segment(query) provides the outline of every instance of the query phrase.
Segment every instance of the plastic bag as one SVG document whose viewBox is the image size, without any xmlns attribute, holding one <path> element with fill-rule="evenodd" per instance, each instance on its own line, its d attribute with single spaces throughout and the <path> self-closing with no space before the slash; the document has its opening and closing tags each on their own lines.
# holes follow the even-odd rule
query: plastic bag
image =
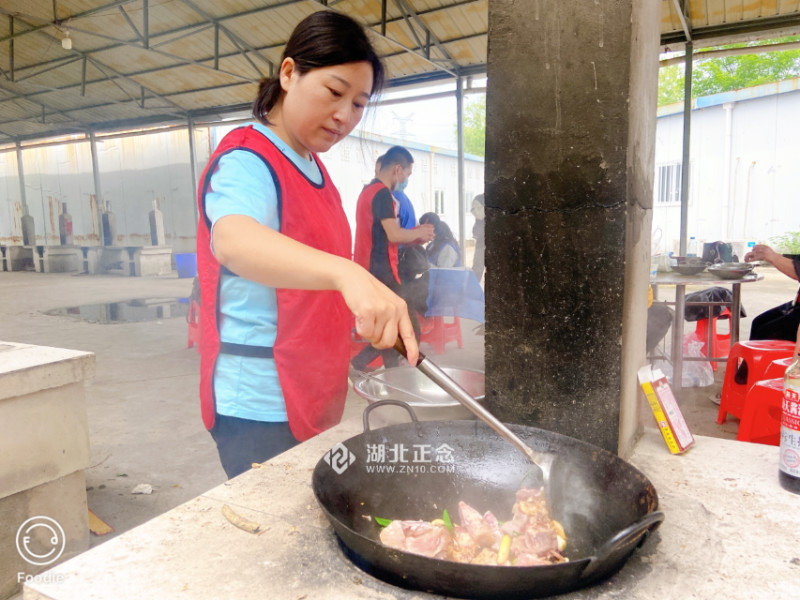
<svg viewBox="0 0 800 600">
<path fill-rule="evenodd" d="M 711 385 L 715 382 L 713 370 L 709 361 L 691 361 L 683 360 L 682 365 L 682 387 L 706 387 Z M 692 332 L 684 335 L 683 350 L 684 357 L 707 357 L 702 351 L 704 343 L 693 331 Z M 653 361 L 653 367 L 661 370 L 667 378 L 669 383 L 674 385 L 674 376 L 672 364 L 668 360 L 659 358 Z"/>
<path fill-rule="evenodd" d="M 706 387 L 714 384 L 714 375 L 712 367 L 709 361 L 690 361 L 684 360 L 682 363 L 683 370 L 682 375 L 682 387 Z M 706 356 L 702 351 L 704 343 L 695 332 L 684 335 L 683 348 L 683 353 L 684 357 L 698 358 L 706 358 Z"/>
</svg>

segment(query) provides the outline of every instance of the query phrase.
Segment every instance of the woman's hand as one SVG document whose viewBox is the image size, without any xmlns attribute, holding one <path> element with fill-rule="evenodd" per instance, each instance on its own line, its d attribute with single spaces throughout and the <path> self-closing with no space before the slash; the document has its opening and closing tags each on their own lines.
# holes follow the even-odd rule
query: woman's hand
<svg viewBox="0 0 800 600">
<path fill-rule="evenodd" d="M 796 270 L 794 261 L 790 258 L 776 252 L 767 245 L 757 244 L 744 257 L 745 262 L 750 262 L 763 260 L 769 263 L 781 272 L 794 280 L 798 280 L 800 273 Z"/>
<path fill-rule="evenodd" d="M 745 262 L 764 261 L 774 264 L 776 259 L 779 255 L 767 245 L 758 244 L 753 247 L 751 251 L 746 254 L 744 258 Z"/>
<path fill-rule="evenodd" d="M 407 358 L 412 365 L 416 364 L 419 351 L 413 328 L 405 301 L 356 263 L 350 263 L 352 267 L 351 271 L 343 274 L 339 288 L 347 305 L 355 316 L 357 333 L 379 349 L 392 348 L 399 333 L 407 351 Z"/>
<path fill-rule="evenodd" d="M 417 243 L 423 244 L 432 241 L 435 237 L 435 230 L 433 224 L 423 224 L 418 226 L 412 229 L 417 235 Z"/>
</svg>

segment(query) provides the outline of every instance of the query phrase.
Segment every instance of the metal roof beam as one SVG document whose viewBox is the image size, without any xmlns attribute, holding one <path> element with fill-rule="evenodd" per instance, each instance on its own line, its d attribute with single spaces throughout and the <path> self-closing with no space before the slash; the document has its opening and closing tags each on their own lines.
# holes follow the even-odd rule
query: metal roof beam
<svg viewBox="0 0 800 600">
<path fill-rule="evenodd" d="M 456 77 L 457 73 L 450 69 L 448 69 L 424 56 L 412 48 L 407 47 L 399 41 L 385 35 L 381 34 L 374 30 L 374 25 L 366 25 L 373 35 L 377 36 L 389 43 L 390 43 L 401 48 L 406 52 L 415 56 L 423 60 L 439 70 L 442 70 L 450 74 L 451 76 Z M 328 7 L 327 5 L 321 3 L 321 0 L 304 0 L 307 2 L 311 2 L 315 4 L 333 12 L 340 12 Z"/>
<path fill-rule="evenodd" d="M 181 31 L 183 35 L 153 44 L 151 43 L 147 51 L 153 51 L 158 46 L 207 29 L 212 24 L 205 23 L 184 26 L 160 33 L 159 39 Z M 120 46 L 131 46 L 141 48 L 141 45 L 134 42 L 122 41 L 117 38 L 81 28 L 72 23 L 69 27 L 79 32 L 109 40 L 117 43 L 92 50 L 92 52 L 99 52 L 114 49 Z M 218 22 L 264 12 L 308 0 L 287 0 L 265 7 L 261 7 L 229 15 L 217 20 Z M 447 5 L 438 6 L 424 11 L 418 11 L 416 15 L 421 16 L 473 4 L 482 0 L 460 0 Z M 68 20 L 74 20 L 98 11 L 130 3 L 137 0 L 117 0 L 117 1 L 71 16 Z M 214 68 L 199 61 L 193 61 L 170 53 L 160 52 L 166 57 L 205 68 Z M 53 23 L 45 23 L 14 35 L 14 37 L 36 31 L 53 25 Z M 256 54 L 274 69 L 274 65 L 268 60 L 261 56 L 260 51 L 279 47 L 279 45 L 272 45 L 257 49 Z M 403 48 L 403 52 L 410 52 L 420 56 L 419 54 L 388 38 L 381 36 L 394 44 Z M 374 31 L 374 27 L 381 24 L 366 23 L 367 27 Z M 445 41 L 445 43 L 467 39 L 469 36 Z M 7 10 L 0 8 L 0 14 L 12 14 Z M 387 20 L 387 24 L 402 20 L 401 18 Z M 11 36 L 0 37 L 0 42 L 11 38 Z M 242 77 L 225 71 L 221 72 L 236 77 Z M 141 35 L 137 32 L 137 39 L 141 40 Z M 337 3 L 330 2 L 327 8 Z M 30 65 L 28 68 L 40 65 Z M 438 68 L 443 68 L 439 65 L 434 65 Z M 245 79 L 249 81 L 256 81 L 251 79 Z"/>
<path fill-rule="evenodd" d="M 137 86 L 147 90 L 152 97 L 158 98 L 172 105 L 180 111 L 184 111 L 184 109 L 165 97 L 148 88 L 143 86 L 129 76 L 118 72 L 113 68 L 90 56 L 86 53 L 73 49 L 71 52 L 90 61 L 100 70 L 106 74 L 109 70 L 114 76 L 105 78 L 109 80 L 120 79 L 124 79 L 131 82 Z M 45 104 L 31 100 L 32 93 L 23 95 L 17 94 L 18 97 L 45 107 Z M 117 86 L 129 99 L 139 102 L 134 98 L 122 87 L 118 85 Z M 46 32 L 39 30 L 39 34 L 53 41 L 55 38 Z M 72 86 L 56 88 L 50 88 L 49 91 L 63 91 Z M 83 92 L 85 92 L 85 78 L 80 84 Z M 37 87 L 42 88 L 39 84 L 33 84 Z M 53 110 L 52 112 L 59 113 L 60 111 Z M 87 107 L 81 107 L 83 111 Z M 124 104 L 126 102 L 119 102 Z"/>
<path fill-rule="evenodd" d="M 430 58 L 430 42 L 432 41 L 456 72 L 458 70 L 458 66 L 456 62 L 443 46 L 440 41 L 412 9 L 407 4 L 404 0 L 394 0 L 396 4 L 403 14 L 407 25 L 412 32 L 420 47 L 425 49 L 427 58 Z M 426 33 L 426 44 L 422 43 L 417 36 L 413 26 L 411 25 L 410 20 L 411 20 Z"/>
<path fill-rule="evenodd" d="M 678 15 L 686 40 L 690 42 L 692 41 L 691 32 L 691 25 L 687 21 L 688 4 L 686 0 L 673 0 L 673 4 Z"/>
<path fill-rule="evenodd" d="M 754 54 L 765 52 L 774 52 L 800 49 L 800 41 L 790 42 L 772 44 L 766 44 L 733 48 L 726 48 L 713 50 L 697 51 L 693 52 L 693 61 L 699 61 L 714 58 L 720 58 L 730 56 Z M 659 61 L 659 67 L 668 66 L 684 62 L 684 55 L 666 59 Z"/>
<path fill-rule="evenodd" d="M 9 64 L 10 80 L 14 81 L 15 74 L 15 70 L 14 62 L 15 64 L 14 51 L 14 39 L 12 36 L 9 42 Z M 10 32 L 13 37 L 15 19 L 13 16 L 9 16 L 9 22 Z"/>
<path fill-rule="evenodd" d="M 131 102 L 139 104 L 144 108 L 144 93 L 145 89 L 153 97 L 158 98 L 178 109 L 178 114 L 186 114 L 185 110 L 168 98 L 160 95 L 145 87 L 124 75 L 116 72 L 110 67 L 86 55 L 82 55 L 84 59 L 89 60 L 99 69 L 104 72 L 111 71 L 113 77 L 107 75 L 106 80 L 111 81 L 131 100 L 127 101 L 112 100 L 99 105 L 78 107 L 65 111 L 58 110 L 32 98 L 33 94 L 21 95 L 15 91 L 9 90 L 0 85 L 0 89 L 9 92 L 11 96 L 0 100 L 0 104 L 11 101 L 24 100 L 41 107 L 42 116 L 30 114 L 23 118 L 17 118 L 6 121 L 3 123 L 33 121 L 45 122 L 45 116 L 48 112 L 52 115 L 61 115 L 66 118 L 72 120 L 70 113 L 76 111 L 89 110 L 103 106 L 118 104 L 122 105 Z M 114 79 L 125 79 L 140 87 L 141 98 L 134 97 L 118 84 Z M 42 92 L 37 92 L 36 94 L 58 91 L 63 91 L 63 88 L 49 88 Z M 81 83 L 82 95 L 85 90 L 85 81 Z M 83 71 L 85 76 L 85 66 Z M 44 87 L 37 85 L 38 88 Z"/>
<path fill-rule="evenodd" d="M 119 10 L 132 30 L 136 36 L 140 41 L 144 47 L 148 47 L 145 37 L 141 34 L 123 6 L 118 6 Z"/>
<path fill-rule="evenodd" d="M 206 64 L 209 61 L 214 61 L 214 56 L 197 60 L 190 59 L 161 50 L 156 47 L 175 40 L 171 39 L 165 42 L 152 45 L 146 51 L 156 53 L 167 58 L 173 59 L 179 63 L 130 74 L 132 75 L 156 72 L 173 68 L 183 65 L 193 65 L 201 68 L 210 70 L 249 82 L 254 82 L 254 79 L 226 70 L 215 69 L 212 65 Z M 141 46 L 135 42 L 120 41 L 116 38 L 80 28 L 72 26 L 71 29 L 78 32 L 97 37 L 110 40 L 117 43 L 92 50 L 91 53 L 98 53 L 123 46 L 129 46 L 141 49 Z M 199 28 L 186 35 L 192 35 L 213 27 L 212 23 L 202 23 Z M 224 55 L 228 57 L 240 54 L 240 52 Z"/>
<path fill-rule="evenodd" d="M 67 56 L 52 62 L 56 62 L 47 67 L 35 72 L 26 74 L 24 77 L 18 77 L 14 79 L 14 83 L 19 83 L 29 79 L 56 69 L 58 69 L 81 59 L 81 57 L 71 56 Z M 50 88 L 54 90 L 59 88 Z"/>
<path fill-rule="evenodd" d="M 113 2 L 93 8 L 83 12 L 74 14 L 64 19 L 58 19 L 55 15 L 52 22 L 48 21 L 40 25 L 32 26 L 32 29 L 10 35 L 0 38 L 0 42 L 20 36 L 29 34 L 54 25 L 60 25 L 68 20 L 83 18 L 102 11 L 122 5 L 140 1 L 138 0 L 115 0 Z M 43 21 L 41 18 L 0 7 L 0 14 L 5 14 L 11 16 L 24 17 L 36 21 Z M 54 1 L 54 11 L 56 11 L 56 6 Z"/>
<path fill-rule="evenodd" d="M 190 0 L 179 0 L 184 4 L 190 8 L 207 21 L 213 23 L 221 29 L 240 51 L 241 55 L 246 59 L 258 74 L 259 79 L 263 78 L 264 74 L 257 67 L 242 48 L 243 47 L 260 58 L 271 70 L 276 66 L 268 59 L 260 54 L 257 50 L 234 33 L 228 28 L 203 10 Z"/>
<path fill-rule="evenodd" d="M 800 13 L 789 14 L 746 21 L 734 22 L 711 26 L 693 28 L 692 33 L 692 38 L 694 42 L 704 39 L 724 38 L 744 34 L 760 33 L 776 29 L 794 28 L 800 34 Z M 666 46 L 686 42 L 683 32 L 676 31 L 661 35 L 661 45 Z"/>
</svg>

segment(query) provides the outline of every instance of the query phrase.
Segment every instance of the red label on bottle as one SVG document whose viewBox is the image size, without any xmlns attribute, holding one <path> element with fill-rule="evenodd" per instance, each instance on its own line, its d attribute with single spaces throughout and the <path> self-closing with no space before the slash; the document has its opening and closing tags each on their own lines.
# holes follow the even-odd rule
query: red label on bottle
<svg viewBox="0 0 800 600">
<path fill-rule="evenodd" d="M 785 381 L 782 406 L 780 453 L 779 470 L 791 478 L 800 478 L 800 388 L 793 384 L 789 384 L 787 375 L 787 381 Z"/>
<path fill-rule="evenodd" d="M 782 426 L 792 429 L 796 431 L 800 431 L 800 394 L 795 390 L 791 388 L 787 388 L 784 392 L 782 407 L 782 418 L 781 422 Z"/>
</svg>

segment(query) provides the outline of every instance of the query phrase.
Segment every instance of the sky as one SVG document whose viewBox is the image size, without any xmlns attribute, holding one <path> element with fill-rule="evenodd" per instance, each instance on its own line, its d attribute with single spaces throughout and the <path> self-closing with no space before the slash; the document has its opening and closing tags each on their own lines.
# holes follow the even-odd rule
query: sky
<svg viewBox="0 0 800 600">
<path fill-rule="evenodd" d="M 378 105 L 369 109 L 360 126 L 372 133 L 391 136 L 399 139 L 456 150 L 456 113 L 457 109 L 455 96 L 428 100 L 414 101 L 411 97 L 447 92 L 452 92 L 455 88 L 454 84 L 420 88 L 398 92 L 384 92 L 380 99 L 410 98 L 407 102 L 382 106 Z M 475 82 L 475 87 L 482 87 L 486 81 Z M 466 95 L 466 103 L 475 95 Z"/>
</svg>

